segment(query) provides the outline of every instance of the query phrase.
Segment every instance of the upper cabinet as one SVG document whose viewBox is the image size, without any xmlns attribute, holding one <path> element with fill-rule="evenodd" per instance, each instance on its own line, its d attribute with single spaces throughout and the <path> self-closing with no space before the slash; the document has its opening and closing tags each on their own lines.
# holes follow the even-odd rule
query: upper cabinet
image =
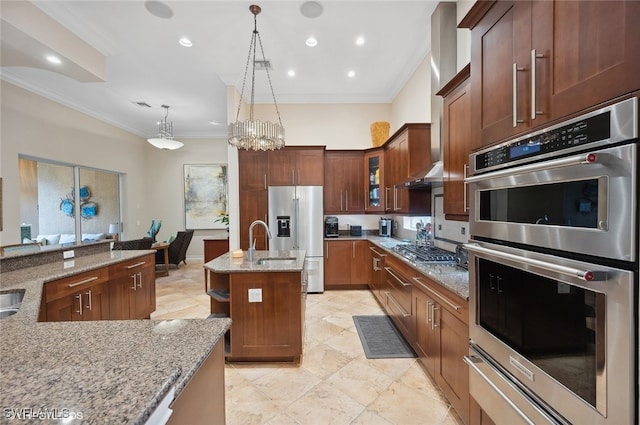
<svg viewBox="0 0 640 425">
<path fill-rule="evenodd" d="M 464 181 L 469 168 L 469 155 L 472 149 L 471 142 L 471 98 L 469 77 L 471 66 L 467 65 L 448 83 L 436 94 L 443 96 L 442 156 L 444 168 L 443 173 L 444 210 L 445 216 L 448 220 L 468 221 L 469 208 L 467 191 Z"/>
<path fill-rule="evenodd" d="M 363 188 L 363 151 L 326 151 L 324 157 L 325 178 L 324 193 L 324 210 L 325 214 L 362 214 L 365 210 L 365 202 Z"/>
<path fill-rule="evenodd" d="M 367 151 L 364 155 L 364 187 L 366 200 L 365 205 L 365 212 L 370 213 L 380 213 L 385 211 L 384 180 L 385 171 L 384 156 L 384 151 L 381 147 Z"/>
<path fill-rule="evenodd" d="M 540 1 L 478 1 L 459 26 L 471 28 L 472 109 L 473 147 L 490 145 L 544 124 L 629 93 L 640 88 L 640 27 L 640 2 L 636 1 Z"/>
<path fill-rule="evenodd" d="M 430 124 L 404 124 L 385 144 L 385 180 L 384 185 L 385 211 L 393 213 L 408 213 L 412 214 L 425 213 L 430 213 L 431 193 L 428 188 L 414 190 L 410 190 L 403 187 L 403 183 L 411 178 L 419 177 L 431 167 Z"/>
<path fill-rule="evenodd" d="M 256 151 L 239 149 L 238 152 L 239 174 L 239 209 L 240 249 L 249 249 L 249 227 L 252 222 L 256 220 L 268 221 L 268 153 L 265 151 Z M 267 235 L 263 226 L 255 226 L 253 234 L 256 244 L 256 249 L 263 250 L 268 248 Z"/>
<path fill-rule="evenodd" d="M 268 158 L 268 186 L 288 186 L 293 185 L 316 186 L 322 186 L 324 182 L 323 157 L 324 153 L 324 147 L 286 147 L 279 150 L 269 151 Z"/>
</svg>

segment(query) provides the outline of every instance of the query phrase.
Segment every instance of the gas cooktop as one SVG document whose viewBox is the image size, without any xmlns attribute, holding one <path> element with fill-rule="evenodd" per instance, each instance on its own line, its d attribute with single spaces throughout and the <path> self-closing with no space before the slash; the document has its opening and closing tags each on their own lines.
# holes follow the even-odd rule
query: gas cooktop
<svg viewBox="0 0 640 425">
<path fill-rule="evenodd" d="M 407 243 L 405 244 L 398 244 L 392 249 L 396 252 L 407 259 L 419 263 L 456 263 L 456 254 L 437 247 L 425 247 L 416 245 L 416 244 Z"/>
</svg>

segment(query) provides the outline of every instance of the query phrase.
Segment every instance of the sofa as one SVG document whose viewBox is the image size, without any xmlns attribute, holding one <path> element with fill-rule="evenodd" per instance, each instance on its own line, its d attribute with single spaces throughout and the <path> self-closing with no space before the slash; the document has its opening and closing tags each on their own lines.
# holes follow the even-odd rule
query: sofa
<svg viewBox="0 0 640 425">
<path fill-rule="evenodd" d="M 48 235 L 42 234 L 37 235 L 34 241 L 39 243 L 42 245 L 53 245 L 62 244 L 75 243 L 75 234 L 66 234 L 49 234 Z M 82 242 L 88 242 L 106 239 L 108 239 L 108 235 L 105 233 L 82 233 Z"/>
</svg>

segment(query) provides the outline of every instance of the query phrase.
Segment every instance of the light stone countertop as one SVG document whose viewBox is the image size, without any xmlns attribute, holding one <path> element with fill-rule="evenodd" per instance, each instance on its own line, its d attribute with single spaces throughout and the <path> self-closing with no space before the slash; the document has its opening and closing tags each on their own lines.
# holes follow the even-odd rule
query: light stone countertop
<svg viewBox="0 0 640 425">
<path fill-rule="evenodd" d="M 71 322 L 37 322 L 43 286 L 45 282 L 146 255 L 156 251 L 114 251 L 74 259 L 72 267 L 53 263 L 0 274 L 0 290 L 25 289 L 25 296 L 18 313 L 0 321 L 0 404 L 3 418 L 26 412 L 33 417 L 20 423 L 44 423 L 34 415 L 42 412 L 59 416 L 82 414 L 82 424 L 143 424 L 171 388 L 176 387 L 176 397 L 230 327 L 231 319 L 204 319 L 155 321 L 149 320 Z"/>
<path fill-rule="evenodd" d="M 267 272 L 297 272 L 303 270 L 306 251 L 302 250 L 280 251 L 274 251 L 258 250 L 254 252 L 254 262 L 248 262 L 248 251 L 243 251 L 243 257 L 232 258 L 230 251 L 204 264 L 205 269 L 218 273 Z M 259 264 L 259 259 L 277 259 L 274 261 L 268 261 L 264 264 Z M 291 261 L 281 261 L 289 259 Z"/>
</svg>

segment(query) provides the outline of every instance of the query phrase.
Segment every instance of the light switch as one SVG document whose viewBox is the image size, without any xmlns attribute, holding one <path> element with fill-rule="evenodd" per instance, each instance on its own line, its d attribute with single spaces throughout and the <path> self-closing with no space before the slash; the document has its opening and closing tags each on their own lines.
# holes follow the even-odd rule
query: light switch
<svg viewBox="0 0 640 425">
<path fill-rule="evenodd" d="M 248 289 L 248 294 L 249 302 L 251 303 L 258 302 L 262 302 L 262 289 L 260 288 L 256 288 L 254 289 Z"/>
</svg>

